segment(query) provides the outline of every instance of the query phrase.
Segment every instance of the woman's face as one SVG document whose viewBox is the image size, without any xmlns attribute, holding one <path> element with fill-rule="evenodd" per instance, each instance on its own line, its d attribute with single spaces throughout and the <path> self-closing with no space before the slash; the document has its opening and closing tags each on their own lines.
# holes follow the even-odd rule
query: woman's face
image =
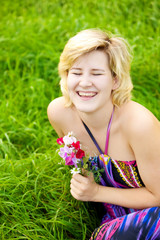
<svg viewBox="0 0 160 240">
<path fill-rule="evenodd" d="M 109 66 L 108 62 L 108 58 L 105 52 L 98 50 L 93 51 L 85 54 L 78 58 L 74 63 L 70 69 L 68 75 L 67 82 L 69 95 L 72 102 L 77 109 L 82 112 L 89 113 L 94 112 L 102 108 L 105 110 L 108 105 L 112 103 L 111 94 L 112 90 L 115 89 L 115 81 L 112 76 Z"/>
</svg>

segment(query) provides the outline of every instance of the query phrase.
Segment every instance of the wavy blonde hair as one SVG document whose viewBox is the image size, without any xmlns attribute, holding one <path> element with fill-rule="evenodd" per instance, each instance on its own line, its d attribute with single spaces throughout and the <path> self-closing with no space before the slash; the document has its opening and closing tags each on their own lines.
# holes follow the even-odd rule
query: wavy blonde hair
<svg viewBox="0 0 160 240">
<path fill-rule="evenodd" d="M 62 93 L 65 98 L 66 106 L 69 107 L 72 103 L 69 96 L 67 85 L 67 80 L 68 72 L 71 67 L 76 60 L 81 56 L 86 53 L 88 53 L 94 50 L 100 50 L 104 51 L 107 55 L 109 59 L 109 66 L 112 72 L 112 76 L 118 78 L 118 87 L 112 91 L 112 101 L 114 105 L 119 106 L 126 102 L 130 100 L 131 96 L 131 92 L 133 85 L 130 76 L 130 69 L 131 55 L 129 51 L 129 47 L 127 42 L 123 38 L 119 37 L 110 37 L 109 34 L 98 29 L 88 29 L 82 31 L 78 33 L 73 37 L 69 39 L 69 40 L 65 46 L 63 51 L 60 57 L 60 61 L 58 66 L 59 74 L 61 78 L 60 84 Z"/>
</svg>

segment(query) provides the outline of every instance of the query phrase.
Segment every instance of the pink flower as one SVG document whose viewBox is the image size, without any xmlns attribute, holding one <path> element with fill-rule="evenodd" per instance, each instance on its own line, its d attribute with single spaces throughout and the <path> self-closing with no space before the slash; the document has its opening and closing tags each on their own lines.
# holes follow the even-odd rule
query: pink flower
<svg viewBox="0 0 160 240">
<path fill-rule="evenodd" d="M 67 156 L 65 159 L 65 165 L 74 165 L 74 161 L 73 163 L 72 158 L 71 156 Z"/>
<path fill-rule="evenodd" d="M 63 149 L 64 148 L 60 148 L 60 151 L 58 153 L 61 158 L 66 159 L 64 158 L 68 155 L 67 154 Z"/>
<path fill-rule="evenodd" d="M 61 148 L 60 149 L 59 154 L 61 158 L 65 159 L 68 155 L 72 153 L 72 149 L 66 146 L 65 146 Z"/>
<path fill-rule="evenodd" d="M 65 159 L 65 165 L 74 165 L 75 160 L 76 162 L 75 154 L 76 153 L 72 152 L 71 155 L 67 156 Z"/>
<path fill-rule="evenodd" d="M 63 160 L 65 160 L 65 165 L 74 165 L 75 168 L 81 168 L 81 161 L 84 156 L 85 156 L 85 152 L 81 149 L 80 148 L 80 142 L 76 140 L 76 138 L 72 135 L 74 134 L 70 132 L 65 136 L 63 138 L 59 138 L 58 137 L 57 142 L 60 146 L 61 145 L 63 146 L 59 148 L 59 152 L 58 153 Z"/>
<path fill-rule="evenodd" d="M 81 160 L 76 158 L 75 156 L 74 161 L 74 165 L 77 169 L 78 167 L 78 165 L 77 165 Z"/>
<path fill-rule="evenodd" d="M 57 139 L 57 143 L 60 145 L 64 144 L 63 138 L 62 137 Z"/>
</svg>

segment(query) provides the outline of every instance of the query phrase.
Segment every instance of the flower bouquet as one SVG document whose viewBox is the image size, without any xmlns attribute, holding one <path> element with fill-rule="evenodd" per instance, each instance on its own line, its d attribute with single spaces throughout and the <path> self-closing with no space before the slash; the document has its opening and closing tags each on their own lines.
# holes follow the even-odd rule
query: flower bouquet
<svg viewBox="0 0 160 240">
<path fill-rule="evenodd" d="M 82 175 L 82 168 L 84 173 L 85 170 L 89 170 L 88 159 L 85 154 L 85 153 L 81 148 L 80 142 L 74 137 L 72 132 L 69 132 L 67 135 L 62 138 L 58 138 L 57 141 L 57 143 L 61 146 L 58 152 L 58 153 L 65 163 L 65 165 L 70 165 L 74 166 L 74 168 L 70 170 L 72 174 L 77 173 L 81 173 Z"/>
<path fill-rule="evenodd" d="M 74 137 L 72 132 L 69 132 L 67 135 L 62 138 L 58 138 L 57 141 L 57 142 L 60 146 L 60 150 L 59 148 L 58 153 L 63 160 L 64 161 L 60 163 L 65 163 L 65 165 L 69 165 L 74 166 L 71 170 L 71 172 L 72 174 L 77 173 L 79 173 L 86 176 L 87 175 L 92 171 L 93 174 L 96 182 L 99 182 L 101 176 L 101 172 L 103 172 L 103 169 L 98 169 L 96 165 L 93 161 L 89 161 L 93 158 L 89 158 L 89 156 L 86 156 L 85 152 L 81 149 L 81 145 L 79 141 Z"/>
</svg>

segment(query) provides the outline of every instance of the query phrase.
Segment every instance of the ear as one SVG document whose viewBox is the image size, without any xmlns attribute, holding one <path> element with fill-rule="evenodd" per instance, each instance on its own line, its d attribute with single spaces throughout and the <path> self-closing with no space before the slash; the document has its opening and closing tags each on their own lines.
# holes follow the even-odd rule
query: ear
<svg viewBox="0 0 160 240">
<path fill-rule="evenodd" d="M 112 90 L 114 90 L 118 88 L 119 86 L 119 80 L 117 76 L 113 78 L 113 85 Z"/>
</svg>

